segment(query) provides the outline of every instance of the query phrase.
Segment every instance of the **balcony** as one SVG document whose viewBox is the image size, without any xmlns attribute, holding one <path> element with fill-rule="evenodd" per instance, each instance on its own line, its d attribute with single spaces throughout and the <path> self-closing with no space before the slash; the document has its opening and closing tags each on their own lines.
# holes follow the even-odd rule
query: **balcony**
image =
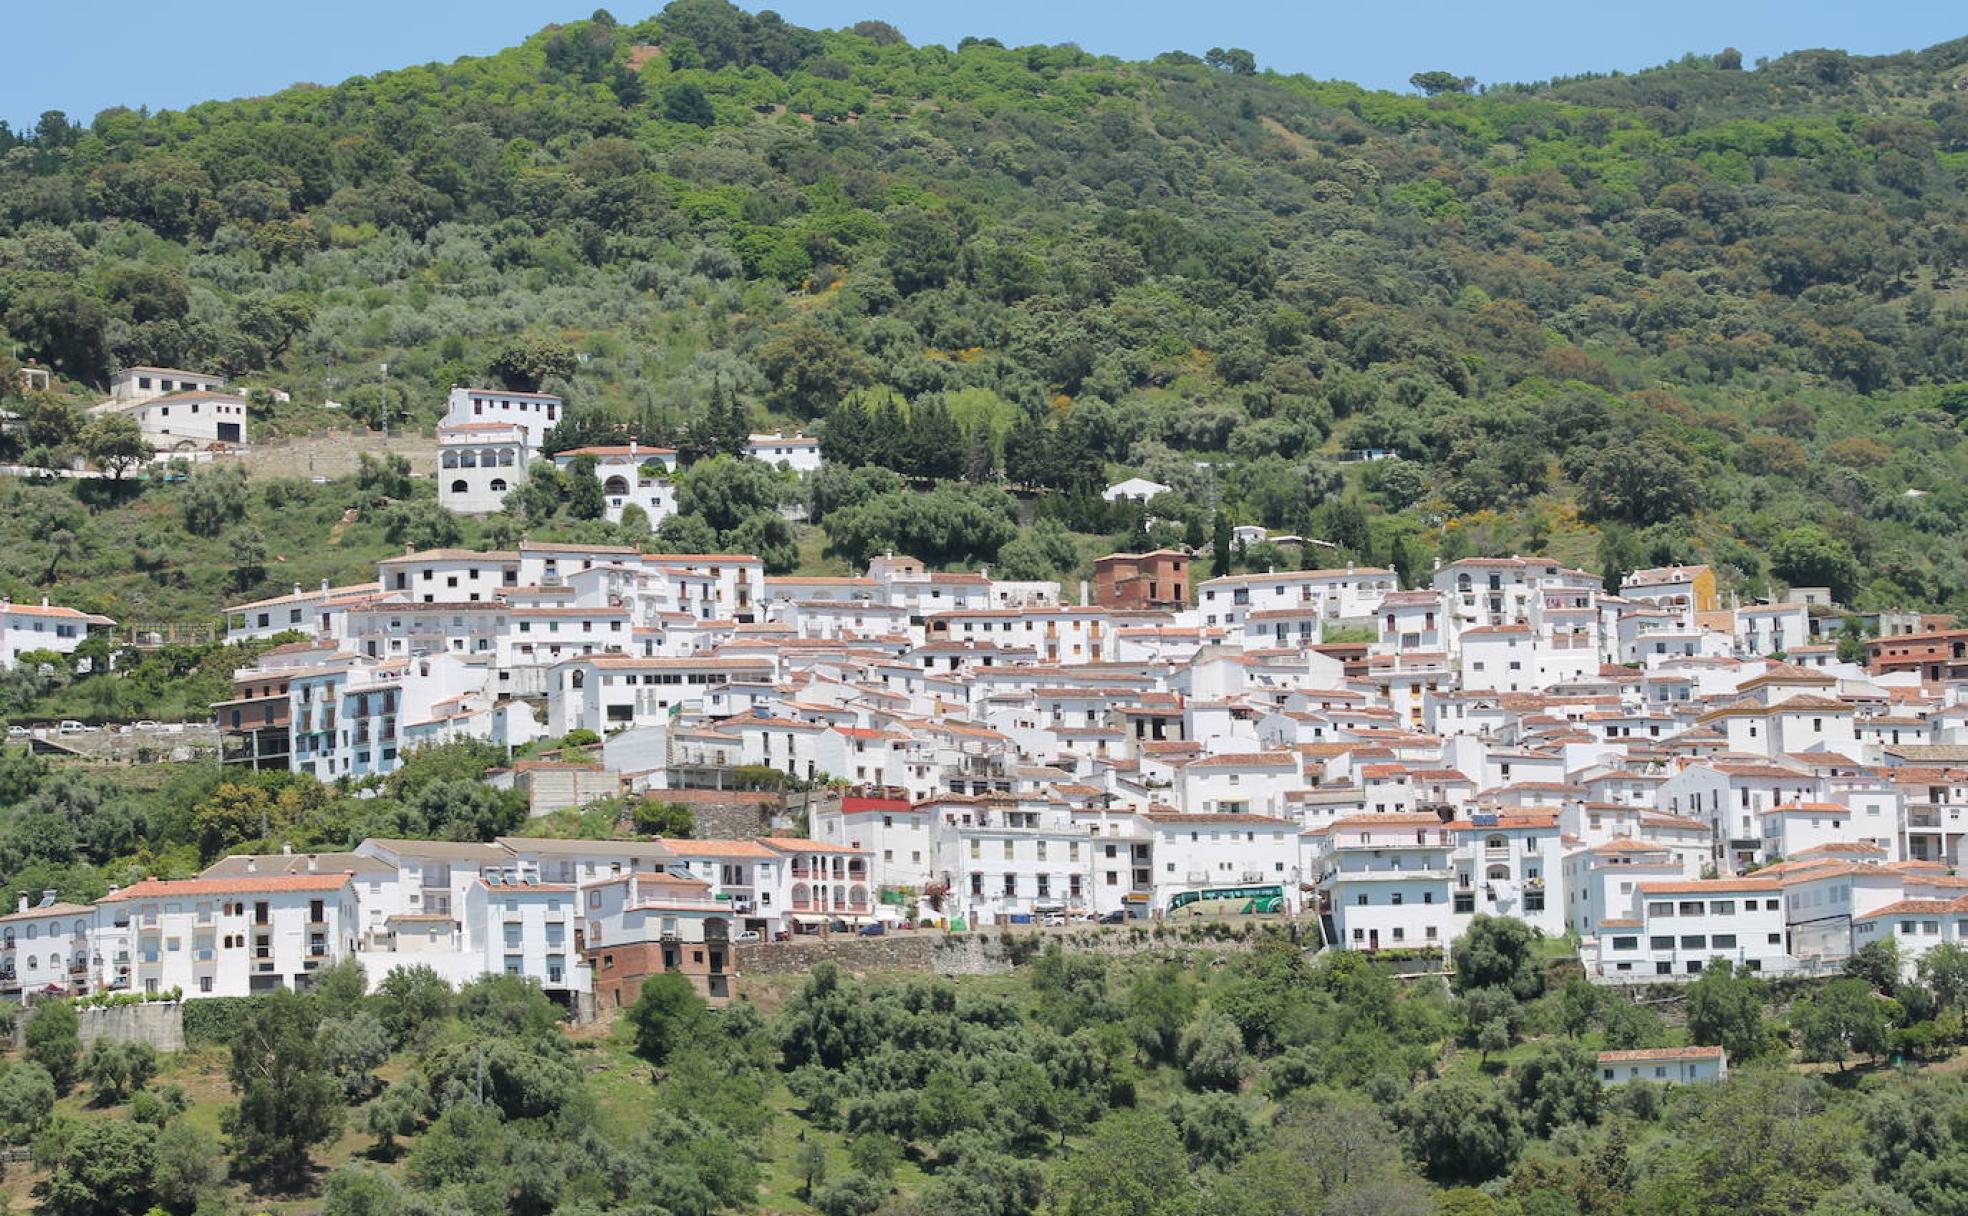
<svg viewBox="0 0 1968 1216">
<path fill-rule="evenodd" d="M 1335 883 L 1348 882 L 1440 881 L 1446 882 L 1454 875 L 1449 869 L 1421 868 L 1405 869 L 1385 869 L 1337 870 L 1328 874 L 1328 881 Z"/>
</svg>

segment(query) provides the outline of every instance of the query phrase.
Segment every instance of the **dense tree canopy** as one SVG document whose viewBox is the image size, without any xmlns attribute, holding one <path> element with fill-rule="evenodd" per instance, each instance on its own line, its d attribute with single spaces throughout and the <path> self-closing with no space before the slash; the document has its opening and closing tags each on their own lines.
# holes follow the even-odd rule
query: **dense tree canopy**
<svg viewBox="0 0 1968 1216">
<path fill-rule="evenodd" d="M 1960 44 L 1875 59 L 1805 51 L 1747 70 L 1729 49 L 1630 74 L 1486 85 L 1431 67 L 1401 96 L 1262 71 L 1251 50 L 1225 46 L 1133 64 L 1069 46 L 1007 48 L 989 37 L 918 48 L 880 21 L 817 32 L 716 0 L 684 0 L 633 24 L 598 12 L 497 54 L 171 113 L 109 109 L 86 124 L 55 114 L 0 147 L 0 327 L 13 348 L 85 386 L 124 362 L 194 366 L 295 395 L 260 408 L 274 432 L 323 426 L 326 397 L 373 425 L 427 425 L 451 384 L 478 379 L 566 394 L 585 432 L 715 454 L 750 420 L 821 428 L 837 458 L 929 481 L 1003 482 L 1064 496 L 1053 515 L 1075 531 L 1162 544 L 1205 532 L 1216 514 L 1298 533 L 1355 525 L 1341 548 L 1423 567 L 1430 556 L 1543 549 L 1590 562 L 1602 529 L 1626 529 L 1633 561 L 1710 560 L 1731 589 L 1762 593 L 1774 580 L 1829 585 L 1857 606 L 1964 604 L 1964 318 L 1952 295 L 1962 269 L 1968 109 L 1956 93 Z M 129 436 L 56 400 L 34 403 L 0 442 L 53 464 L 74 453 L 119 471 Z M 18 594 L 152 551 L 82 527 L 23 526 Z M 939 544 L 952 527 L 883 508 L 827 536 L 841 559 L 918 539 L 937 563 L 988 562 L 1002 543 Z M 685 516 L 671 539 L 752 544 L 783 570 L 803 560 L 795 527 L 757 511 L 738 521 Z M 487 539 L 520 527 L 613 538 L 592 507 L 528 484 Z M 178 490 L 188 530 L 240 552 L 240 495 L 204 475 Z M 1122 521 L 1075 498 L 1132 472 L 1179 487 L 1169 512 Z M 132 566 L 122 591 L 166 600 L 170 579 Z M 1367 449 L 1400 457 L 1396 475 L 1331 460 Z M 240 574 L 242 592 L 271 578 L 283 540 Z M 417 514 L 397 514 L 395 536 L 440 543 Z M 995 533 L 988 512 L 951 519 Z"/>
</svg>

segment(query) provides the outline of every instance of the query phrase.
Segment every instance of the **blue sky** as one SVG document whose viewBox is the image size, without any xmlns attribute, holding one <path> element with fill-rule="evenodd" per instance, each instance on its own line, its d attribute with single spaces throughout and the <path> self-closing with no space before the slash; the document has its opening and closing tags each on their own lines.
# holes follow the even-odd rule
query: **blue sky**
<svg viewBox="0 0 1968 1216">
<path fill-rule="evenodd" d="M 1590 70 L 1638 69 L 1696 50 L 1737 46 L 1748 60 L 1814 46 L 1877 54 L 1922 47 L 1968 34 L 1968 10 L 1959 1 L 1901 0 L 1864 4 L 1843 0 L 1667 0 L 1641 4 L 1602 0 L 1348 0 L 993 0 L 985 4 L 943 0 L 780 0 L 771 6 L 800 25 L 837 26 L 865 18 L 887 19 L 917 43 L 953 43 L 966 34 L 996 36 L 1008 44 L 1075 41 L 1090 50 L 1133 58 L 1175 48 L 1200 52 L 1214 45 L 1249 47 L 1265 67 L 1400 89 L 1415 70 L 1444 69 L 1486 81 L 1526 80 Z M 263 0 L 10 0 L 3 25 L 7 67 L 0 74 L 0 119 L 28 127 L 44 109 L 62 109 L 80 121 L 113 104 L 177 109 L 196 101 L 268 93 L 298 81 L 328 83 L 393 67 L 495 51 L 552 22 L 586 16 L 582 0 L 340 0 L 330 5 L 269 5 Z M 648 7 L 614 7 L 618 19 L 638 20 L 662 6 L 651 0 Z"/>
</svg>

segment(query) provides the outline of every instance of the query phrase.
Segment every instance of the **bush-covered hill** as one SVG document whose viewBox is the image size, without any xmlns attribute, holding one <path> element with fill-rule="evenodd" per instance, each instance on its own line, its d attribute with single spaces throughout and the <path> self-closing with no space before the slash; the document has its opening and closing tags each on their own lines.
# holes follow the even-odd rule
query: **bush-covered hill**
<svg viewBox="0 0 1968 1216">
<path fill-rule="evenodd" d="M 497 374 L 567 393 L 580 420 L 568 440 L 619 421 L 645 440 L 711 449 L 732 424 L 824 426 L 838 460 L 884 464 L 905 475 L 1059 490 L 1039 508 L 1078 532 L 1130 531 L 1084 492 L 1124 469 L 1177 487 L 1152 540 L 1200 540 L 1213 513 L 1333 539 L 1354 555 L 1415 566 L 1432 556 L 1545 549 L 1594 566 L 1706 558 L 1751 593 L 1777 582 L 1830 585 L 1856 605 L 1963 605 L 1967 382 L 1968 40 L 1891 58 L 1808 51 L 1746 70 L 1731 51 L 1640 73 L 1466 91 L 1448 72 L 1419 77 L 1440 96 L 1401 96 L 1260 71 L 1236 49 L 1131 64 L 1068 47 L 913 47 L 886 24 L 812 32 L 714 0 L 683 0 L 634 25 L 600 12 L 494 56 L 153 115 L 112 109 L 84 127 L 50 114 L 30 133 L 0 132 L 0 340 L 85 385 L 132 361 L 207 368 L 396 425 L 428 425 L 450 383 Z M 882 478 L 837 477 L 813 512 L 837 555 L 902 542 L 947 562 L 988 560 L 1017 526 L 997 489 L 951 490 L 918 519 Z M 818 549 L 704 496 L 673 536 L 771 548 L 783 568 Z M 1012 540 L 1018 569 L 1067 567 L 1080 556 L 1060 529 Z M 15 448 L 78 442 L 73 428 L 48 418 L 9 436 Z M 312 405 L 270 410 L 269 426 L 301 429 L 323 416 Z M 1401 459 L 1342 466 L 1341 452 L 1393 448 Z M 531 526 L 554 507 L 517 503 L 513 523 Z"/>
</svg>

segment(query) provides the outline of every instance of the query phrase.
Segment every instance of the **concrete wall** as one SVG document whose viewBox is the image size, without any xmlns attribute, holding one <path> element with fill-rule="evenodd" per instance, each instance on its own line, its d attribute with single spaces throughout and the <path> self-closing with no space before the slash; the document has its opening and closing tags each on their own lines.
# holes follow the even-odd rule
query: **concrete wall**
<svg viewBox="0 0 1968 1216">
<path fill-rule="evenodd" d="M 80 1042 L 84 1050 L 100 1039 L 147 1042 L 160 1051 L 184 1050 L 183 1004 L 167 1002 L 149 1002 L 144 1004 L 97 1008 L 84 1008 L 77 1011 Z M 35 1016 L 32 1006 L 21 1010 L 13 1038 L 13 1048 L 18 1051 L 24 1048 L 26 1024 Z"/>
<path fill-rule="evenodd" d="M 150 1002 L 142 1004 L 78 1010 L 80 1042 L 85 1049 L 99 1039 L 118 1041 L 144 1041 L 160 1051 L 179 1051 L 184 1049 L 183 1005 L 175 1002 Z"/>
</svg>

